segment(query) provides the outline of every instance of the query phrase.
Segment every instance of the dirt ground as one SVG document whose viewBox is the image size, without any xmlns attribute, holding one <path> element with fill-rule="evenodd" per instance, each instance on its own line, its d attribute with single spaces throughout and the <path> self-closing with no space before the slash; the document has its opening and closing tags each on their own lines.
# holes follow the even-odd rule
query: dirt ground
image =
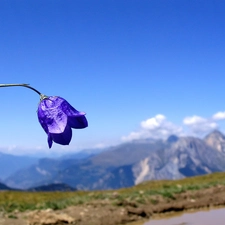
<svg viewBox="0 0 225 225">
<path fill-rule="evenodd" d="M 164 199 L 159 196 L 155 197 L 158 202 L 157 204 L 152 203 L 144 204 L 137 204 L 134 202 L 129 202 L 123 201 L 114 206 L 108 199 L 91 202 L 90 203 L 76 206 L 71 206 L 65 209 L 54 211 L 50 209 L 44 210 L 24 212 L 23 213 L 15 212 L 8 214 L 0 213 L 0 225 L 61 225 L 65 224 L 88 225 L 107 225 L 136 224 L 136 222 L 141 223 L 152 218 L 158 217 L 173 212 L 177 212 L 194 209 L 198 210 L 204 208 L 221 206 L 225 206 L 225 186 L 218 186 L 212 188 L 195 191 L 191 191 L 175 195 L 173 199 Z"/>
</svg>

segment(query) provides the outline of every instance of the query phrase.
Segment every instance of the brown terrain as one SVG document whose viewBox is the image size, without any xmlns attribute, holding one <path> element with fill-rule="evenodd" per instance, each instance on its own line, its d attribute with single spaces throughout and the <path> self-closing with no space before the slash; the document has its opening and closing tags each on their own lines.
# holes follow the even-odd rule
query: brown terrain
<svg viewBox="0 0 225 225">
<path fill-rule="evenodd" d="M 81 205 L 71 206 L 61 210 L 51 210 L 51 209 L 20 212 L 6 213 L 8 214 L 1 213 L 0 218 L 0 225 L 58 225 L 65 224 L 88 225 L 109 225 L 132 224 L 137 224 L 136 221 L 138 224 L 142 224 L 147 220 L 164 215 L 169 213 L 194 209 L 196 210 L 205 208 L 221 206 L 225 206 L 225 186 L 217 185 L 217 186 L 206 189 L 190 191 L 174 195 L 174 198 L 163 198 L 160 196 L 155 196 L 155 200 L 147 204 L 142 204 L 134 202 L 130 202 L 125 200 L 121 201 L 118 201 L 116 205 L 107 199 L 103 200 L 95 200 Z M 115 198 L 118 198 L 118 193 L 114 191 Z"/>
</svg>

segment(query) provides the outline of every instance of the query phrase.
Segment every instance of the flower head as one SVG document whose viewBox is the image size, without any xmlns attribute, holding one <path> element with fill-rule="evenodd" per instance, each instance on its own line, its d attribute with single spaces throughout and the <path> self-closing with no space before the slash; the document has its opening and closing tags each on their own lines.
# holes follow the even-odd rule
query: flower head
<svg viewBox="0 0 225 225">
<path fill-rule="evenodd" d="M 80 112 L 75 109 L 64 99 L 60 97 L 54 96 L 49 97 L 42 95 L 41 100 L 39 104 L 37 113 L 38 115 L 38 119 L 41 125 L 47 134 L 48 136 L 48 144 L 50 149 L 53 142 L 63 145 L 67 145 L 70 143 L 72 136 L 72 128 L 80 129 L 89 126 L 85 116 L 85 112 Z"/>
</svg>

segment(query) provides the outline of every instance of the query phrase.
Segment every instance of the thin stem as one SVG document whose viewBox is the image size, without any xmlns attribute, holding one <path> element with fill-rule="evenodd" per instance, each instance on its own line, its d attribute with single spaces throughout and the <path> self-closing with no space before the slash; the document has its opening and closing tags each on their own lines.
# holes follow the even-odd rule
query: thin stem
<svg viewBox="0 0 225 225">
<path fill-rule="evenodd" d="M 43 95 L 39 92 L 39 91 L 34 88 L 30 86 L 28 85 L 30 84 L 0 84 L 0 87 L 9 87 L 20 86 L 28 88 L 34 91 L 41 96 Z"/>
</svg>

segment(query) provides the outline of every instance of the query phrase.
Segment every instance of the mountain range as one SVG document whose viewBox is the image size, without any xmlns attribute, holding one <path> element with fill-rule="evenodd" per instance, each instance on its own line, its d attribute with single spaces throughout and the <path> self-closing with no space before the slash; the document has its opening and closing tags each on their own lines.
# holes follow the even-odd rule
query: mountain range
<svg viewBox="0 0 225 225">
<path fill-rule="evenodd" d="M 62 183 L 66 184 L 75 189 L 89 190 L 114 189 L 132 186 L 147 180 L 172 179 L 178 179 L 186 177 L 200 175 L 221 171 L 225 171 L 225 136 L 217 130 L 212 132 L 202 139 L 194 137 L 179 137 L 172 135 L 166 140 L 156 140 L 148 139 L 135 141 L 118 145 L 93 155 L 88 154 L 80 158 L 75 158 L 71 156 L 56 159 L 46 158 L 39 159 L 36 163 L 25 168 L 17 171 L 4 180 L 5 184 L 10 187 L 22 189 L 27 189 L 45 185 Z"/>
<path fill-rule="evenodd" d="M 0 179 L 1 181 L 5 179 L 9 176 L 14 173 L 18 170 L 22 168 L 24 168 L 36 163 L 38 160 L 39 159 L 35 157 L 23 156 L 19 156 L 7 154 L 0 152 Z"/>
</svg>

